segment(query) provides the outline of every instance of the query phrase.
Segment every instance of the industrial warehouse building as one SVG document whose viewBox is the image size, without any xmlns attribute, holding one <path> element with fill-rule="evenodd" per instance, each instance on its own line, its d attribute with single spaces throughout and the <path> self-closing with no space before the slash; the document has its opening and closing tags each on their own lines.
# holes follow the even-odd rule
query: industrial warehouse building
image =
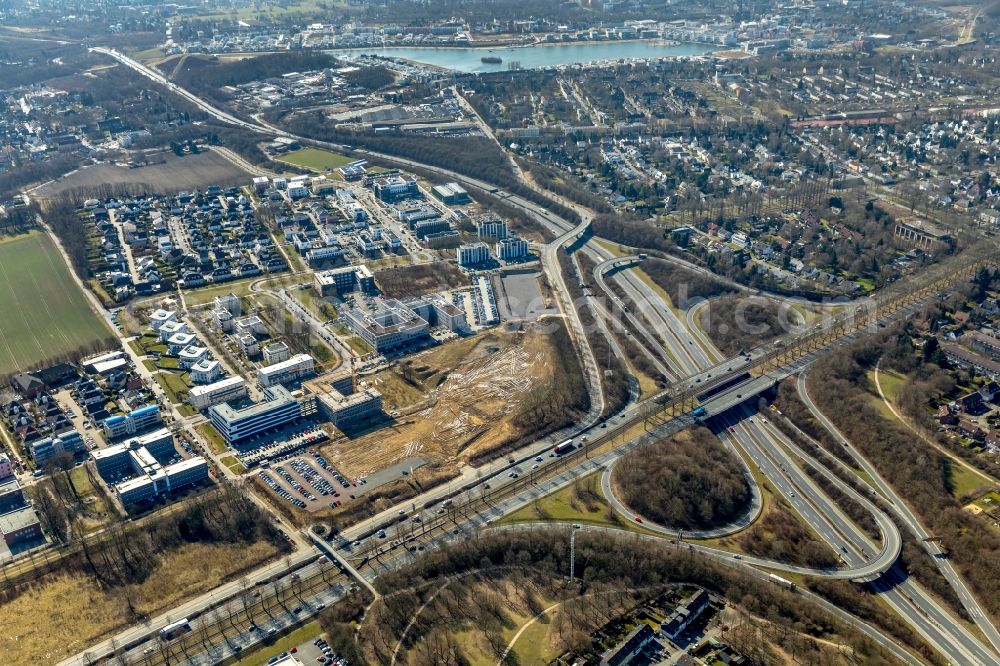
<svg viewBox="0 0 1000 666">
<path fill-rule="evenodd" d="M 452 182 L 442 185 L 437 185 L 432 188 L 432 193 L 435 198 L 448 205 L 459 205 L 469 203 L 471 200 L 468 192 L 457 183 Z"/>
</svg>

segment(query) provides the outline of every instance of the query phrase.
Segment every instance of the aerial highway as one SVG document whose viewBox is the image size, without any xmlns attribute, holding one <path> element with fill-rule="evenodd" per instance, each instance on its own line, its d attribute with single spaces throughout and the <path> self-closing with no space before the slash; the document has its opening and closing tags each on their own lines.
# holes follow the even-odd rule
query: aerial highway
<svg viewBox="0 0 1000 666">
<path fill-rule="evenodd" d="M 806 387 L 806 373 L 801 373 L 797 379 L 797 388 L 799 396 L 815 418 L 843 445 L 845 449 L 874 483 L 875 487 L 890 503 L 890 509 L 916 538 L 920 541 L 941 573 L 953 588 L 972 619 L 991 643 L 995 649 L 1000 650 L 1000 634 L 954 568 L 937 543 L 930 539 L 931 535 L 926 530 L 906 503 L 883 478 L 874 467 L 835 426 L 816 405 L 810 396 Z"/>
<path fill-rule="evenodd" d="M 997 656 L 908 578 L 888 580 L 885 574 L 898 554 L 899 533 L 884 526 L 881 550 L 837 508 L 792 459 L 787 442 L 775 431 L 746 414 L 732 423 L 732 437 L 811 526 L 841 554 L 846 566 L 817 574 L 856 579 L 876 578 L 873 585 L 892 607 L 934 645 L 965 663 L 998 664 Z M 662 396 L 667 403 L 672 396 L 723 383 L 752 366 L 774 358 L 780 366 L 785 348 L 753 349 L 751 358 L 725 359 L 707 350 L 704 338 L 697 340 L 666 302 L 626 270 L 619 281 L 626 294 L 637 303 L 652 303 L 647 320 L 654 330 L 645 341 L 661 340 L 664 362 L 684 378 Z M 651 438 L 662 437 L 694 422 L 690 414 L 682 414 L 640 437 L 598 455 L 572 458 L 574 464 L 539 483 L 531 483 L 508 495 L 500 492 L 508 482 L 507 470 L 524 468 L 497 463 L 470 485 L 468 477 L 413 502 L 440 501 L 459 487 L 466 498 L 481 493 L 484 504 L 493 493 L 501 498 L 490 509 L 469 514 L 453 528 L 440 528 L 427 547 L 434 547 L 490 524 L 492 520 L 611 462 L 623 452 Z M 582 220 L 576 226 L 558 218 L 539 204 L 510 193 L 504 199 L 561 234 L 542 250 L 542 263 L 554 283 L 559 302 L 585 367 L 592 409 L 575 436 L 602 438 L 603 396 L 600 389 L 599 371 L 557 261 L 562 248 L 587 234 L 590 213 L 574 205 Z M 149 68 L 111 49 L 94 48 L 200 107 L 215 119 L 267 135 L 293 136 L 266 123 L 245 121 L 208 103 Z M 845 321 L 856 313 L 849 312 L 833 319 L 834 331 L 797 356 L 788 356 L 775 378 L 801 369 L 818 354 L 857 335 L 861 328 Z M 889 290 L 870 304 L 857 305 L 861 315 L 877 312 L 884 318 L 904 312 L 917 298 L 931 295 L 918 284 L 912 286 L 913 300 L 907 292 Z M 386 550 L 368 543 L 359 551 L 372 550 L 375 564 L 358 571 L 361 576 L 376 575 L 379 567 L 390 567 L 415 556 L 406 546 Z M 370 535 L 391 516 L 397 526 L 400 521 L 388 510 L 343 532 L 340 546 L 354 553 L 353 541 L 372 541 Z M 356 154 L 366 154 L 438 173 L 481 190 L 496 190 L 491 184 L 444 169 L 360 149 Z M 630 425 L 644 422 L 661 404 L 631 404 L 613 420 L 622 433 Z M 745 558 L 738 561 L 738 566 L 787 567 L 791 565 Z M 783 345 L 813 344 L 808 332 Z M 584 245 L 584 251 L 601 262 L 607 259 L 601 251 Z M 996 633 L 981 611 L 972 617 Z M 335 144 L 303 139 L 303 143 L 341 149 Z M 930 273 L 930 278 L 943 281 L 953 274 Z M 403 520 L 412 520 L 414 512 L 401 510 Z M 712 554 L 716 557 L 736 559 L 732 554 Z M 948 581 L 961 586 L 957 574 Z M 135 628 L 137 637 L 150 628 Z M 212 604 L 202 599 L 192 603 Z M 995 643 L 990 631 L 983 631 Z"/>
</svg>

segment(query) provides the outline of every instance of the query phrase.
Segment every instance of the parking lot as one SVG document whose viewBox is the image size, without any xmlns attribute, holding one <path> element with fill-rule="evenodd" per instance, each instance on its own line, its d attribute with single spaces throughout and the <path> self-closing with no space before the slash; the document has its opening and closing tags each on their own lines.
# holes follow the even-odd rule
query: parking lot
<svg viewBox="0 0 1000 666">
<path fill-rule="evenodd" d="M 282 499 L 301 509 L 311 511 L 338 506 L 357 497 L 357 485 L 345 477 L 315 449 L 309 449 L 301 454 L 274 461 L 267 467 L 260 469 L 256 474 Z"/>
</svg>

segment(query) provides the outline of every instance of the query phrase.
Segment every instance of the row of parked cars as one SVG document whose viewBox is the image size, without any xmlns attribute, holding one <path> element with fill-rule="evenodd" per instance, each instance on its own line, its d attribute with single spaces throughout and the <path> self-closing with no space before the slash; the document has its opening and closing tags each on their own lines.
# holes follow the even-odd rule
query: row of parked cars
<svg viewBox="0 0 1000 666">
<path fill-rule="evenodd" d="M 306 502 L 294 496 L 275 481 L 271 475 L 262 470 L 258 472 L 258 477 L 262 479 L 278 496 L 283 498 L 299 508 L 306 508 Z"/>
<path fill-rule="evenodd" d="M 310 492 L 300 483 L 282 466 L 277 466 L 272 469 L 278 474 L 297 492 L 310 501 L 316 501 L 317 497 Z"/>
</svg>

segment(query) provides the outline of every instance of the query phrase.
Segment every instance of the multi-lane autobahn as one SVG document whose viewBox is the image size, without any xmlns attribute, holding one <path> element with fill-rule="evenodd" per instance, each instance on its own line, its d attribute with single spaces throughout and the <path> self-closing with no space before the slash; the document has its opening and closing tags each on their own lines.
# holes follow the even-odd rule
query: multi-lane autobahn
<svg viewBox="0 0 1000 666">
<path fill-rule="evenodd" d="M 596 455 L 583 450 L 562 459 L 545 458 L 538 472 L 526 471 L 528 457 L 523 452 L 512 468 L 499 462 L 475 482 L 466 482 L 452 498 L 465 512 L 450 511 L 448 517 L 419 522 L 420 537 L 408 542 L 398 526 L 407 523 L 413 536 L 413 510 L 396 517 L 391 510 L 344 531 L 338 543 L 348 557 L 365 557 L 358 575 L 373 579 L 382 568 L 394 568 L 415 556 L 414 549 L 435 547 L 488 525 L 490 521 L 576 479 L 612 464 L 625 450 L 692 424 L 690 413 L 668 420 L 648 434 L 614 445 L 614 438 L 662 407 L 654 403 L 632 404 L 614 418 L 611 428 L 598 419 L 603 408 L 597 366 L 557 262 L 560 249 L 586 234 L 590 214 L 570 203 L 583 217 L 579 225 L 568 224 L 532 201 L 510 194 L 505 200 L 561 234 L 544 248 L 542 259 L 547 273 L 553 278 L 561 305 L 584 363 L 595 408 L 576 436 L 590 438 Z M 899 552 L 900 533 L 866 497 L 860 503 L 872 512 L 881 534 L 878 544 L 846 516 L 802 469 L 796 457 L 807 465 L 820 464 L 795 452 L 794 444 L 772 425 L 738 406 L 750 396 L 727 391 L 720 395 L 734 404 L 716 401 L 712 412 L 729 410 L 721 436 L 745 455 L 810 526 L 839 554 L 845 566 L 834 570 L 808 570 L 810 574 L 869 580 L 877 593 L 930 643 L 949 657 L 969 664 L 1000 664 L 997 655 L 916 584 L 892 566 Z M 624 269 L 617 277 L 618 285 L 633 302 L 650 304 L 642 316 L 629 318 L 645 339 L 645 347 L 679 381 L 657 402 L 669 402 L 673 396 L 718 385 L 744 372 L 765 354 L 781 363 L 780 355 L 761 350 L 749 358 L 725 359 L 702 335 L 689 329 L 674 310 L 651 287 Z M 218 120 L 268 135 L 291 135 L 271 125 L 246 121 L 215 107 L 151 69 L 110 49 L 94 48 L 192 102 Z M 848 339 L 862 328 L 844 325 L 840 336 L 827 337 L 812 350 L 785 359 L 781 375 L 800 369 L 824 347 Z M 953 571 L 949 579 L 991 643 L 997 645 L 995 630 Z M 451 171 L 369 151 L 355 151 L 436 172 L 481 190 L 492 191 L 492 185 Z M 735 566 L 755 566 L 796 571 L 786 564 L 701 549 L 710 556 L 726 559 Z M 370 536 L 380 525 L 395 523 L 397 546 L 385 548 Z M 615 259 L 602 250 L 583 243 L 582 249 L 600 265 Z M 445 501 L 452 488 L 416 500 L 416 505 Z M 901 508 L 906 506 L 873 474 L 880 491 Z M 919 524 L 910 513 L 903 521 L 911 531 L 920 534 Z M 303 138 L 304 142 L 332 148 L 340 147 Z M 606 288 L 602 275 L 594 280 Z"/>
</svg>

